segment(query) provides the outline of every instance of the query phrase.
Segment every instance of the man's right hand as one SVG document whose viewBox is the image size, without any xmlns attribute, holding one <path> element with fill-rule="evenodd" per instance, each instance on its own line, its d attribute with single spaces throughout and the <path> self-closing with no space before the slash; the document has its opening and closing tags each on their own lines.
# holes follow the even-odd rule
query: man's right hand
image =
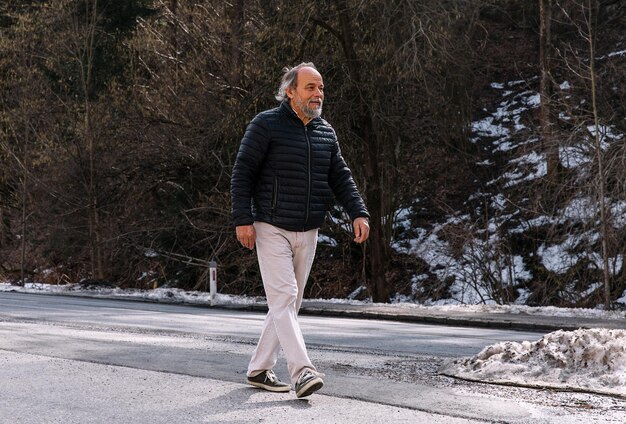
<svg viewBox="0 0 626 424">
<path fill-rule="evenodd" d="M 236 226 L 236 232 L 237 240 L 245 247 L 251 250 L 253 249 L 255 244 L 256 238 L 256 233 L 253 225 L 244 225 L 242 226 Z"/>
</svg>

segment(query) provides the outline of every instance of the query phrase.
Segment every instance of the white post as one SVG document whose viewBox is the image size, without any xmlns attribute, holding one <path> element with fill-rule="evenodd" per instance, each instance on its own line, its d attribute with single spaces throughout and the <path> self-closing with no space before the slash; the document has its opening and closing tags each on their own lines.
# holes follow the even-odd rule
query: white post
<svg viewBox="0 0 626 424">
<path fill-rule="evenodd" d="M 209 281 L 210 301 L 212 307 L 215 302 L 215 297 L 217 290 L 217 264 L 215 261 L 211 261 L 208 263 L 209 269 Z"/>
</svg>

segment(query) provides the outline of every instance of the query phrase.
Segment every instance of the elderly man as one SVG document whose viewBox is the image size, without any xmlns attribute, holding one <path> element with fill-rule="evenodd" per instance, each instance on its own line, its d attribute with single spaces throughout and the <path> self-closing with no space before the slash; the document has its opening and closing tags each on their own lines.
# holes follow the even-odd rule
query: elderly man
<svg viewBox="0 0 626 424">
<path fill-rule="evenodd" d="M 312 63 L 303 63 L 292 68 L 285 68 L 276 99 L 281 102 L 278 107 L 260 113 L 250 122 L 243 137 L 233 170 L 231 183 L 232 215 L 238 241 L 250 250 L 256 246 L 258 260 L 269 309 L 258 344 L 249 363 L 247 374 L 249 384 L 275 392 L 288 392 L 292 386 L 279 380 L 273 372 L 281 346 L 286 357 L 290 375 L 297 397 L 305 397 L 320 389 L 323 385 L 322 374 L 318 372 L 309 358 L 297 316 L 301 305 L 304 289 L 315 255 L 318 231 L 335 197 L 345 209 L 353 222 L 356 243 L 363 243 L 369 237 L 368 212 L 354 182 L 351 172 L 342 156 L 334 130 L 328 122 L 321 118 L 324 95 L 323 78 Z"/>
</svg>

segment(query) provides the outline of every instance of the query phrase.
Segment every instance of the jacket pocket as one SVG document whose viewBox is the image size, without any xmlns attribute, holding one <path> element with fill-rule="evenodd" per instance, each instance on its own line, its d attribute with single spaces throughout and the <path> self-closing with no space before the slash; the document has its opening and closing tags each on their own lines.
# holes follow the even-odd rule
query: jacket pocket
<svg viewBox="0 0 626 424">
<path fill-rule="evenodd" d="M 277 210 L 278 194 L 279 182 L 277 176 L 274 176 L 273 181 L 272 199 L 271 206 L 271 212 L 273 213 Z"/>
</svg>

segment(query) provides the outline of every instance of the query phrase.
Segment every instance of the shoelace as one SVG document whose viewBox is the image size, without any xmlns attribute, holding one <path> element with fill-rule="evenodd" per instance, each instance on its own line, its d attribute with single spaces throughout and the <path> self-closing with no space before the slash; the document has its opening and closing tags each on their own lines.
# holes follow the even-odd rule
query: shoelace
<svg viewBox="0 0 626 424">
<path fill-rule="evenodd" d="M 324 378 L 327 376 L 323 373 L 316 371 L 311 371 L 311 373 L 317 377 Z"/>
<path fill-rule="evenodd" d="M 272 370 L 266 372 L 265 381 L 269 380 L 271 383 L 275 383 L 279 380 L 278 379 Z"/>
<path fill-rule="evenodd" d="M 300 378 L 304 377 L 307 374 L 311 374 L 312 376 L 322 378 L 322 379 L 326 377 L 323 373 L 309 369 L 307 369 L 302 375 Z"/>
</svg>

